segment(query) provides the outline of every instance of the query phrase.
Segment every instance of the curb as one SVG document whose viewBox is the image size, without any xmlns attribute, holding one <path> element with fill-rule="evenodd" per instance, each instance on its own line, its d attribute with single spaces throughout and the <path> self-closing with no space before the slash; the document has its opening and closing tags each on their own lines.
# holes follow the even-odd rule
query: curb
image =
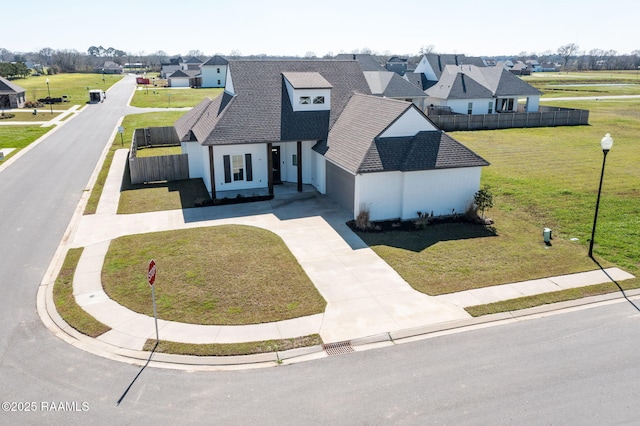
<svg viewBox="0 0 640 426">
<path fill-rule="evenodd" d="M 303 347 L 288 350 L 247 355 L 227 356 L 202 356 L 169 354 L 127 349 L 103 342 L 80 333 L 68 325 L 59 315 L 53 306 L 52 285 L 43 282 L 38 291 L 38 311 L 46 327 L 55 335 L 73 346 L 90 353 L 110 359 L 140 366 L 148 365 L 152 367 L 193 371 L 210 371 L 247 369 L 273 367 L 329 357 L 322 345 Z M 627 298 L 619 292 L 601 295 L 529 308 L 521 310 L 494 314 L 468 319 L 435 324 L 352 339 L 348 342 L 355 352 L 381 348 L 457 333 L 506 324 L 600 306 L 624 302 Z M 640 299 L 640 289 L 625 291 L 628 298 Z"/>
</svg>

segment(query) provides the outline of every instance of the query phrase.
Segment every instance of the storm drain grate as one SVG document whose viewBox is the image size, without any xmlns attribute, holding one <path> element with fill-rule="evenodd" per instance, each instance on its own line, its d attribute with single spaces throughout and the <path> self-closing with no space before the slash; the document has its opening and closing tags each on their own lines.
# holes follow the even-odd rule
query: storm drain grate
<svg viewBox="0 0 640 426">
<path fill-rule="evenodd" d="M 355 352 L 351 345 L 349 341 L 340 342 L 325 344 L 322 345 L 326 353 L 330 356 L 334 355 L 338 355 Z"/>
</svg>

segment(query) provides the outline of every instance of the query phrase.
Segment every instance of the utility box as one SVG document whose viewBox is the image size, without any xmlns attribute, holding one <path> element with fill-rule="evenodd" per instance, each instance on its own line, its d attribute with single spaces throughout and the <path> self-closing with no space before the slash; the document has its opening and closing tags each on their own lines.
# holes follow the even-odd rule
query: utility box
<svg viewBox="0 0 640 426">
<path fill-rule="evenodd" d="M 89 102 L 92 103 L 98 103 L 103 102 L 106 97 L 106 95 L 104 91 L 99 89 L 89 90 Z"/>
<path fill-rule="evenodd" d="M 544 228 L 543 231 L 543 239 L 545 243 L 545 244 L 549 245 L 551 244 L 552 236 L 552 230 L 549 228 Z"/>
</svg>

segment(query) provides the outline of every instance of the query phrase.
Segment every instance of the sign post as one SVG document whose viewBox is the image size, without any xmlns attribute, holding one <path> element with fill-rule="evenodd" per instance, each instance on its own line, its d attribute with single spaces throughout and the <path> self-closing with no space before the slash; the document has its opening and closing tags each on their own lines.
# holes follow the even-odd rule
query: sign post
<svg viewBox="0 0 640 426">
<path fill-rule="evenodd" d="M 158 324 L 157 319 L 157 314 L 155 296 L 155 289 L 154 284 L 156 276 L 156 264 L 153 259 L 149 262 L 148 271 L 148 282 L 151 287 L 152 291 L 152 299 L 154 316 L 156 333 L 156 341 L 159 342 Z"/>
<path fill-rule="evenodd" d="M 124 130 L 123 126 L 119 126 L 118 129 L 118 133 L 120 134 L 121 138 L 121 146 L 123 146 L 123 136 Z"/>
</svg>

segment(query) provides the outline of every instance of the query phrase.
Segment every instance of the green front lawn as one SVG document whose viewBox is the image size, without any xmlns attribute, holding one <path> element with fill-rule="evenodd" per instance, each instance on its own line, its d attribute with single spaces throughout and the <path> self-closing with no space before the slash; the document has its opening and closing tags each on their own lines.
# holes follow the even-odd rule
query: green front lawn
<svg viewBox="0 0 640 426">
<path fill-rule="evenodd" d="M 234 325 L 264 323 L 300 317 L 324 312 L 326 303 L 280 237 L 264 229 L 238 225 L 221 226 L 161 232 L 121 237 L 111 242 L 102 271 L 102 280 L 105 291 L 112 299 L 134 311 L 153 316 L 151 294 L 146 275 L 149 259 L 156 260 L 157 276 L 155 285 L 158 317 L 167 320 L 198 324 Z"/>
<path fill-rule="evenodd" d="M 160 108 L 170 108 L 192 107 L 198 104 L 207 97 L 214 99 L 222 93 L 223 89 L 219 88 L 203 88 L 199 89 L 187 88 L 157 88 L 153 87 L 145 88 L 139 86 L 135 93 L 131 103 L 132 106 L 147 108 L 153 107 Z"/>
</svg>

